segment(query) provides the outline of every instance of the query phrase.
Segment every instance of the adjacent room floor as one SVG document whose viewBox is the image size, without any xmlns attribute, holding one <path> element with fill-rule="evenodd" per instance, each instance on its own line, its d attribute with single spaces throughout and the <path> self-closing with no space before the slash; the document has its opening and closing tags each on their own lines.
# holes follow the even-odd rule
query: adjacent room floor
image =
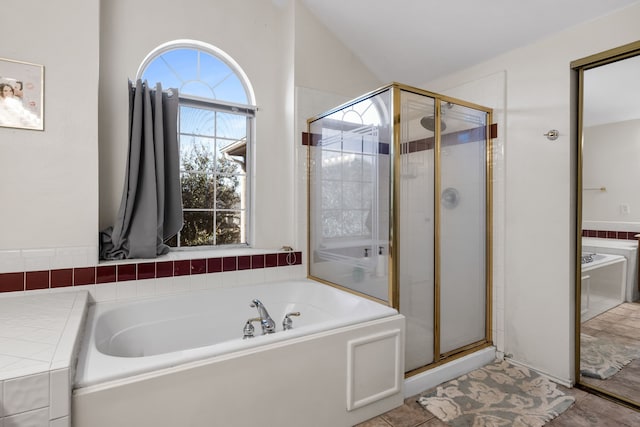
<svg viewBox="0 0 640 427">
<path fill-rule="evenodd" d="M 572 395 L 576 398 L 576 402 L 566 411 L 547 424 L 548 426 L 585 427 L 635 427 L 640 425 L 640 413 L 607 400 L 574 388 L 568 389 L 561 387 L 565 393 Z M 357 427 L 445 427 L 449 425 L 441 421 L 434 415 L 422 408 L 417 402 L 418 395 L 405 400 L 404 405 L 358 425 Z"/>
<path fill-rule="evenodd" d="M 582 325 L 581 332 L 594 336 L 603 335 L 610 338 L 614 338 L 632 343 L 640 342 L 640 303 L 624 303 L 587 321 Z M 601 388 L 617 395 L 636 401 L 640 401 L 640 359 L 636 359 L 612 377 L 605 380 L 583 377 L 581 381 Z"/>
</svg>

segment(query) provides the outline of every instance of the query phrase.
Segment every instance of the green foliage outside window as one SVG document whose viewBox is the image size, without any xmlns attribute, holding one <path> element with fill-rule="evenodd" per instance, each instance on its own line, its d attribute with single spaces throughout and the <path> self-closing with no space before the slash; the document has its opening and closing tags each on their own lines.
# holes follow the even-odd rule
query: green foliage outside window
<svg viewBox="0 0 640 427">
<path fill-rule="evenodd" d="M 236 244 L 241 243 L 241 204 L 240 179 L 245 177 L 238 175 L 238 164 L 234 159 L 225 154 L 219 155 L 215 162 L 211 151 L 207 150 L 204 144 L 193 144 L 190 151 L 182 155 L 181 165 L 182 175 L 182 191 L 184 214 L 184 226 L 179 235 L 180 241 L 179 247 Z M 172 246 L 177 246 L 177 236 L 167 243 Z"/>
</svg>

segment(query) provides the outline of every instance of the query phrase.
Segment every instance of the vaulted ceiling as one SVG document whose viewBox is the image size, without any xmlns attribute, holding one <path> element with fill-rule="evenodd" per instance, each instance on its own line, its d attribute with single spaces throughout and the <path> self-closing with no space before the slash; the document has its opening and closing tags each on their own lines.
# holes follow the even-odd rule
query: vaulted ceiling
<svg viewBox="0 0 640 427">
<path fill-rule="evenodd" d="M 420 85 L 451 72 L 471 66 L 513 49 L 529 44 L 576 25 L 594 19 L 635 3 L 639 0 L 421 0 L 302 0 L 314 15 L 346 45 L 384 83 L 396 81 L 412 85 Z"/>
</svg>

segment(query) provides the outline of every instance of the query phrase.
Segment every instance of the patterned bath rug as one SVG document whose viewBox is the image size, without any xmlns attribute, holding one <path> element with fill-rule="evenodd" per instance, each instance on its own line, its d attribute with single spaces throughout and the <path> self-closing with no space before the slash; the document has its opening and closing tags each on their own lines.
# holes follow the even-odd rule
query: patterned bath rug
<svg viewBox="0 0 640 427">
<path fill-rule="evenodd" d="M 580 371 L 583 376 L 601 379 L 607 379 L 614 375 L 633 360 L 640 357 L 640 345 L 632 345 L 612 338 L 604 337 L 594 337 L 583 333 L 581 335 L 580 358 Z"/>
<path fill-rule="evenodd" d="M 434 390 L 422 395 L 418 400 L 423 407 L 451 426 L 460 427 L 490 427 L 506 426 L 527 427 L 542 426 L 563 412 L 573 404 L 575 399 L 558 389 L 555 383 L 524 367 L 514 365 L 502 360 L 485 366 L 439 386 Z"/>
</svg>

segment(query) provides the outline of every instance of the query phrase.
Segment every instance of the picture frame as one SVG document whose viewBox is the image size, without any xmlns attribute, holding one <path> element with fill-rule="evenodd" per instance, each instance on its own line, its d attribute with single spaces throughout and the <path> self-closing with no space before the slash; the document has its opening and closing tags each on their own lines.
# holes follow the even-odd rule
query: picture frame
<svg viewBox="0 0 640 427">
<path fill-rule="evenodd" d="M 27 62 L 19 61 L 10 59 L 0 58 L 0 127 L 36 130 L 44 131 L 44 66 Z"/>
</svg>

